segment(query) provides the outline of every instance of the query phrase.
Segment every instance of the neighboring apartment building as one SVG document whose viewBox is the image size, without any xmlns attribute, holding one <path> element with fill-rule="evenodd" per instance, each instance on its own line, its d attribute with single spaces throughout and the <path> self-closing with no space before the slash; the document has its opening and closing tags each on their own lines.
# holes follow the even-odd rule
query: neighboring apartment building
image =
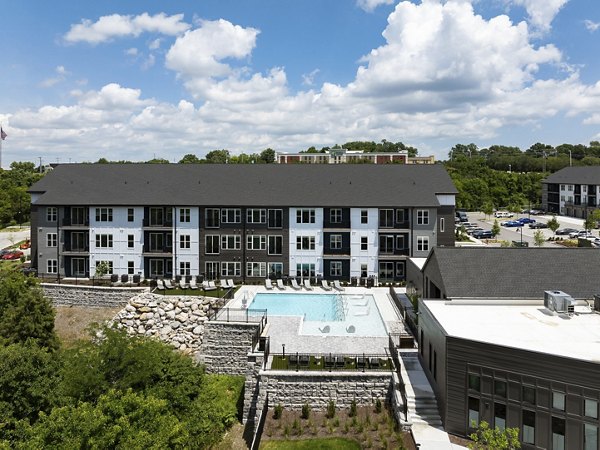
<svg viewBox="0 0 600 450">
<path fill-rule="evenodd" d="M 268 276 L 317 277 L 345 280 L 355 277 L 375 277 L 382 281 L 404 281 L 406 257 L 426 256 L 434 246 L 454 246 L 453 220 L 456 190 L 443 166 L 367 165 L 284 165 L 68 164 L 59 166 L 30 188 L 32 199 L 32 263 L 40 275 L 93 277 L 97 264 L 105 260 L 113 274 L 140 275 L 147 278 L 201 275 L 210 279 L 225 278 L 256 282 Z"/>
<path fill-rule="evenodd" d="M 407 151 L 396 152 L 378 153 L 365 152 L 358 150 L 348 150 L 343 148 L 341 149 L 333 149 L 320 153 L 276 153 L 276 162 L 282 164 L 302 163 L 309 164 L 337 164 L 363 162 L 374 164 L 388 164 L 392 163 L 405 164 L 435 164 L 435 156 L 419 156 L 409 157 Z"/>
<path fill-rule="evenodd" d="M 598 208 L 600 201 L 600 166 L 581 166 L 579 167 L 567 167 L 556 172 L 542 181 L 542 208 L 550 213 L 586 219 L 590 212 Z"/>
<path fill-rule="evenodd" d="M 433 250 L 423 265 L 418 259 L 408 271 L 421 267 L 421 280 L 409 271 L 406 279 L 411 281 L 410 291 L 420 295 L 418 329 L 420 361 L 435 393 L 445 431 L 465 437 L 473 431 L 472 422 L 486 421 L 492 426 L 518 428 L 523 449 L 572 449 L 599 450 L 600 356 L 600 301 L 594 301 L 594 295 L 600 293 L 597 274 L 600 263 L 600 251 L 588 248 L 437 248 Z M 544 300 L 545 291 L 564 291 L 572 297 L 573 311 L 557 312 L 547 307 Z"/>
</svg>

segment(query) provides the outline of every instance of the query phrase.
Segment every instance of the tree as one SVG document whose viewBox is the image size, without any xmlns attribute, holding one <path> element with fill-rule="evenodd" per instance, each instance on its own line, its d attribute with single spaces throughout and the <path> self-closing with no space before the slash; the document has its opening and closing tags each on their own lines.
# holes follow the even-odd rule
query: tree
<svg viewBox="0 0 600 450">
<path fill-rule="evenodd" d="M 230 157 L 230 154 L 228 150 L 223 149 L 221 150 L 214 150 L 207 153 L 205 158 L 207 163 L 219 164 L 223 164 L 227 163 Z"/>
<path fill-rule="evenodd" d="M 101 261 L 96 265 L 95 272 L 95 277 L 99 277 L 100 278 L 108 274 L 109 272 L 109 266 L 107 262 L 105 261 Z"/>
<path fill-rule="evenodd" d="M 554 214 L 551 219 L 547 222 L 548 228 L 555 234 L 558 229 L 559 227 L 560 229 L 560 224 L 556 218 L 556 217 Z"/>
<path fill-rule="evenodd" d="M 592 229 L 596 228 L 597 225 L 600 220 L 600 210 L 596 209 L 588 213 L 586 218 L 584 222 L 584 227 L 586 231 L 592 230 Z"/>
<path fill-rule="evenodd" d="M 501 230 L 497 219 L 495 219 L 492 227 L 491 230 L 493 236 L 495 239 L 500 232 Z"/>
<path fill-rule="evenodd" d="M 490 202 L 488 201 L 483 204 L 482 212 L 485 214 L 486 218 L 490 216 L 493 212 L 494 208 L 493 204 Z"/>
<path fill-rule="evenodd" d="M 275 152 L 272 148 L 267 148 L 260 153 L 259 158 L 260 162 L 267 163 L 274 163 L 275 161 Z"/>
<path fill-rule="evenodd" d="M 546 239 L 542 231 L 540 230 L 536 230 L 534 233 L 533 238 L 534 236 L 534 245 L 540 247 L 542 247 L 544 244 L 546 240 Z"/>
<path fill-rule="evenodd" d="M 475 432 L 470 435 L 470 438 L 475 442 L 469 443 L 468 448 L 474 450 L 512 450 L 521 448 L 519 440 L 519 428 L 508 428 L 502 429 L 497 426 L 493 429 L 491 429 L 486 421 L 482 421 L 477 428 Z"/>
<path fill-rule="evenodd" d="M 169 160 L 162 158 L 154 158 L 150 160 L 145 163 L 152 164 L 168 164 L 170 163 Z"/>
<path fill-rule="evenodd" d="M 202 162 L 196 155 L 192 154 L 186 154 L 179 162 L 179 164 L 198 164 Z"/>
</svg>

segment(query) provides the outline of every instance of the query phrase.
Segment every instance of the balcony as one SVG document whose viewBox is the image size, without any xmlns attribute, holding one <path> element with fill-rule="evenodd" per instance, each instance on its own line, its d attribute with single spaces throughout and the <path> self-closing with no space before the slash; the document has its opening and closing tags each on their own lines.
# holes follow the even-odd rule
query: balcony
<svg viewBox="0 0 600 450">
<path fill-rule="evenodd" d="M 70 244 L 66 243 L 68 244 L 63 244 L 62 249 L 62 253 L 75 254 L 85 254 L 89 253 L 89 245 L 74 245 Z"/>
<path fill-rule="evenodd" d="M 324 248 L 323 252 L 324 256 L 330 256 L 334 255 L 337 256 L 341 256 L 345 255 L 350 256 L 351 252 L 351 251 L 350 247 L 342 247 L 340 248 Z"/>
<path fill-rule="evenodd" d="M 160 255 L 161 256 L 172 255 L 173 249 L 173 247 L 168 247 L 166 246 L 162 247 L 158 247 L 144 246 L 143 252 L 144 256 Z"/>
<path fill-rule="evenodd" d="M 89 227 L 89 219 L 85 218 L 86 219 L 74 218 L 67 217 L 62 219 L 62 226 L 65 227 L 72 227 L 85 228 Z"/>
<path fill-rule="evenodd" d="M 401 249 L 389 249 L 391 250 L 384 249 L 380 249 L 379 254 L 379 256 L 408 256 L 409 254 L 409 249 L 407 248 L 403 248 Z"/>
<path fill-rule="evenodd" d="M 159 228 L 157 229 L 172 228 L 173 226 L 173 221 L 171 220 L 157 221 L 153 221 L 147 218 L 144 218 L 143 223 L 143 228 Z"/>
</svg>

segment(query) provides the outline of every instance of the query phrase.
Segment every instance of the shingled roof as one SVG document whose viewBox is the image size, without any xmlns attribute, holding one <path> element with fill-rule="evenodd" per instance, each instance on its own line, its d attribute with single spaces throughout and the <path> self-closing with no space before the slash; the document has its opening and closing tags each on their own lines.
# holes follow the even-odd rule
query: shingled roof
<svg viewBox="0 0 600 450">
<path fill-rule="evenodd" d="M 548 184 L 577 184 L 600 185 L 600 166 L 578 166 L 576 167 L 566 167 L 556 172 L 545 179 L 541 182 Z"/>
<path fill-rule="evenodd" d="M 34 203 L 40 205 L 173 205 L 237 206 L 250 205 L 260 206 L 383 207 L 412 206 L 433 207 L 440 206 L 435 194 L 458 194 L 446 170 L 440 165 L 431 165 L 307 164 L 289 165 L 267 164 L 65 164 L 57 167 L 29 189 L 34 196 Z"/>
<path fill-rule="evenodd" d="M 425 273 L 429 264 L 433 267 L 438 266 L 443 286 L 439 286 L 449 299 L 464 298 L 543 298 L 544 290 L 561 290 L 576 298 L 590 298 L 595 294 L 600 294 L 600 250 L 592 248 L 507 248 L 489 247 L 483 248 L 437 247 L 432 251 L 423 269 Z"/>
</svg>

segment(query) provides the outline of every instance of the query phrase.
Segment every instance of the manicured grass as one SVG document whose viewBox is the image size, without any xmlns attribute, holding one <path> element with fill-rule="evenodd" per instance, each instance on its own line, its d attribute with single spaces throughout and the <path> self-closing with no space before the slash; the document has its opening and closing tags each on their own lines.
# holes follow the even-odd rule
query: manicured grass
<svg viewBox="0 0 600 450">
<path fill-rule="evenodd" d="M 292 362 L 289 357 L 295 358 L 298 355 L 292 354 L 286 354 L 286 356 L 278 355 L 273 355 L 271 370 L 313 370 L 317 371 L 332 370 L 363 370 L 363 367 L 357 367 L 357 363 L 355 357 L 344 357 L 343 365 L 339 363 L 331 366 L 325 366 L 325 356 L 318 357 L 310 355 L 308 364 L 302 364 L 299 359 Z M 390 358 L 380 358 L 380 366 L 371 370 L 382 370 L 380 371 L 392 370 L 392 363 Z M 365 369 L 370 371 L 368 362 Z"/>
<path fill-rule="evenodd" d="M 201 287 L 198 288 L 194 290 L 190 289 L 183 290 L 179 288 L 173 288 L 175 289 L 161 291 L 157 290 L 154 291 L 155 294 L 159 294 L 177 296 L 187 296 L 185 295 L 194 296 L 199 296 L 220 298 L 227 292 L 223 289 L 219 289 L 207 291 L 203 291 Z M 240 288 L 236 287 L 235 291 Z"/>
<path fill-rule="evenodd" d="M 353 449 L 360 450 L 361 447 L 358 442 L 350 439 L 338 438 L 322 438 L 318 439 L 294 440 L 278 440 L 268 441 L 261 444 L 260 449 L 267 450 L 355 450 Z"/>
</svg>

